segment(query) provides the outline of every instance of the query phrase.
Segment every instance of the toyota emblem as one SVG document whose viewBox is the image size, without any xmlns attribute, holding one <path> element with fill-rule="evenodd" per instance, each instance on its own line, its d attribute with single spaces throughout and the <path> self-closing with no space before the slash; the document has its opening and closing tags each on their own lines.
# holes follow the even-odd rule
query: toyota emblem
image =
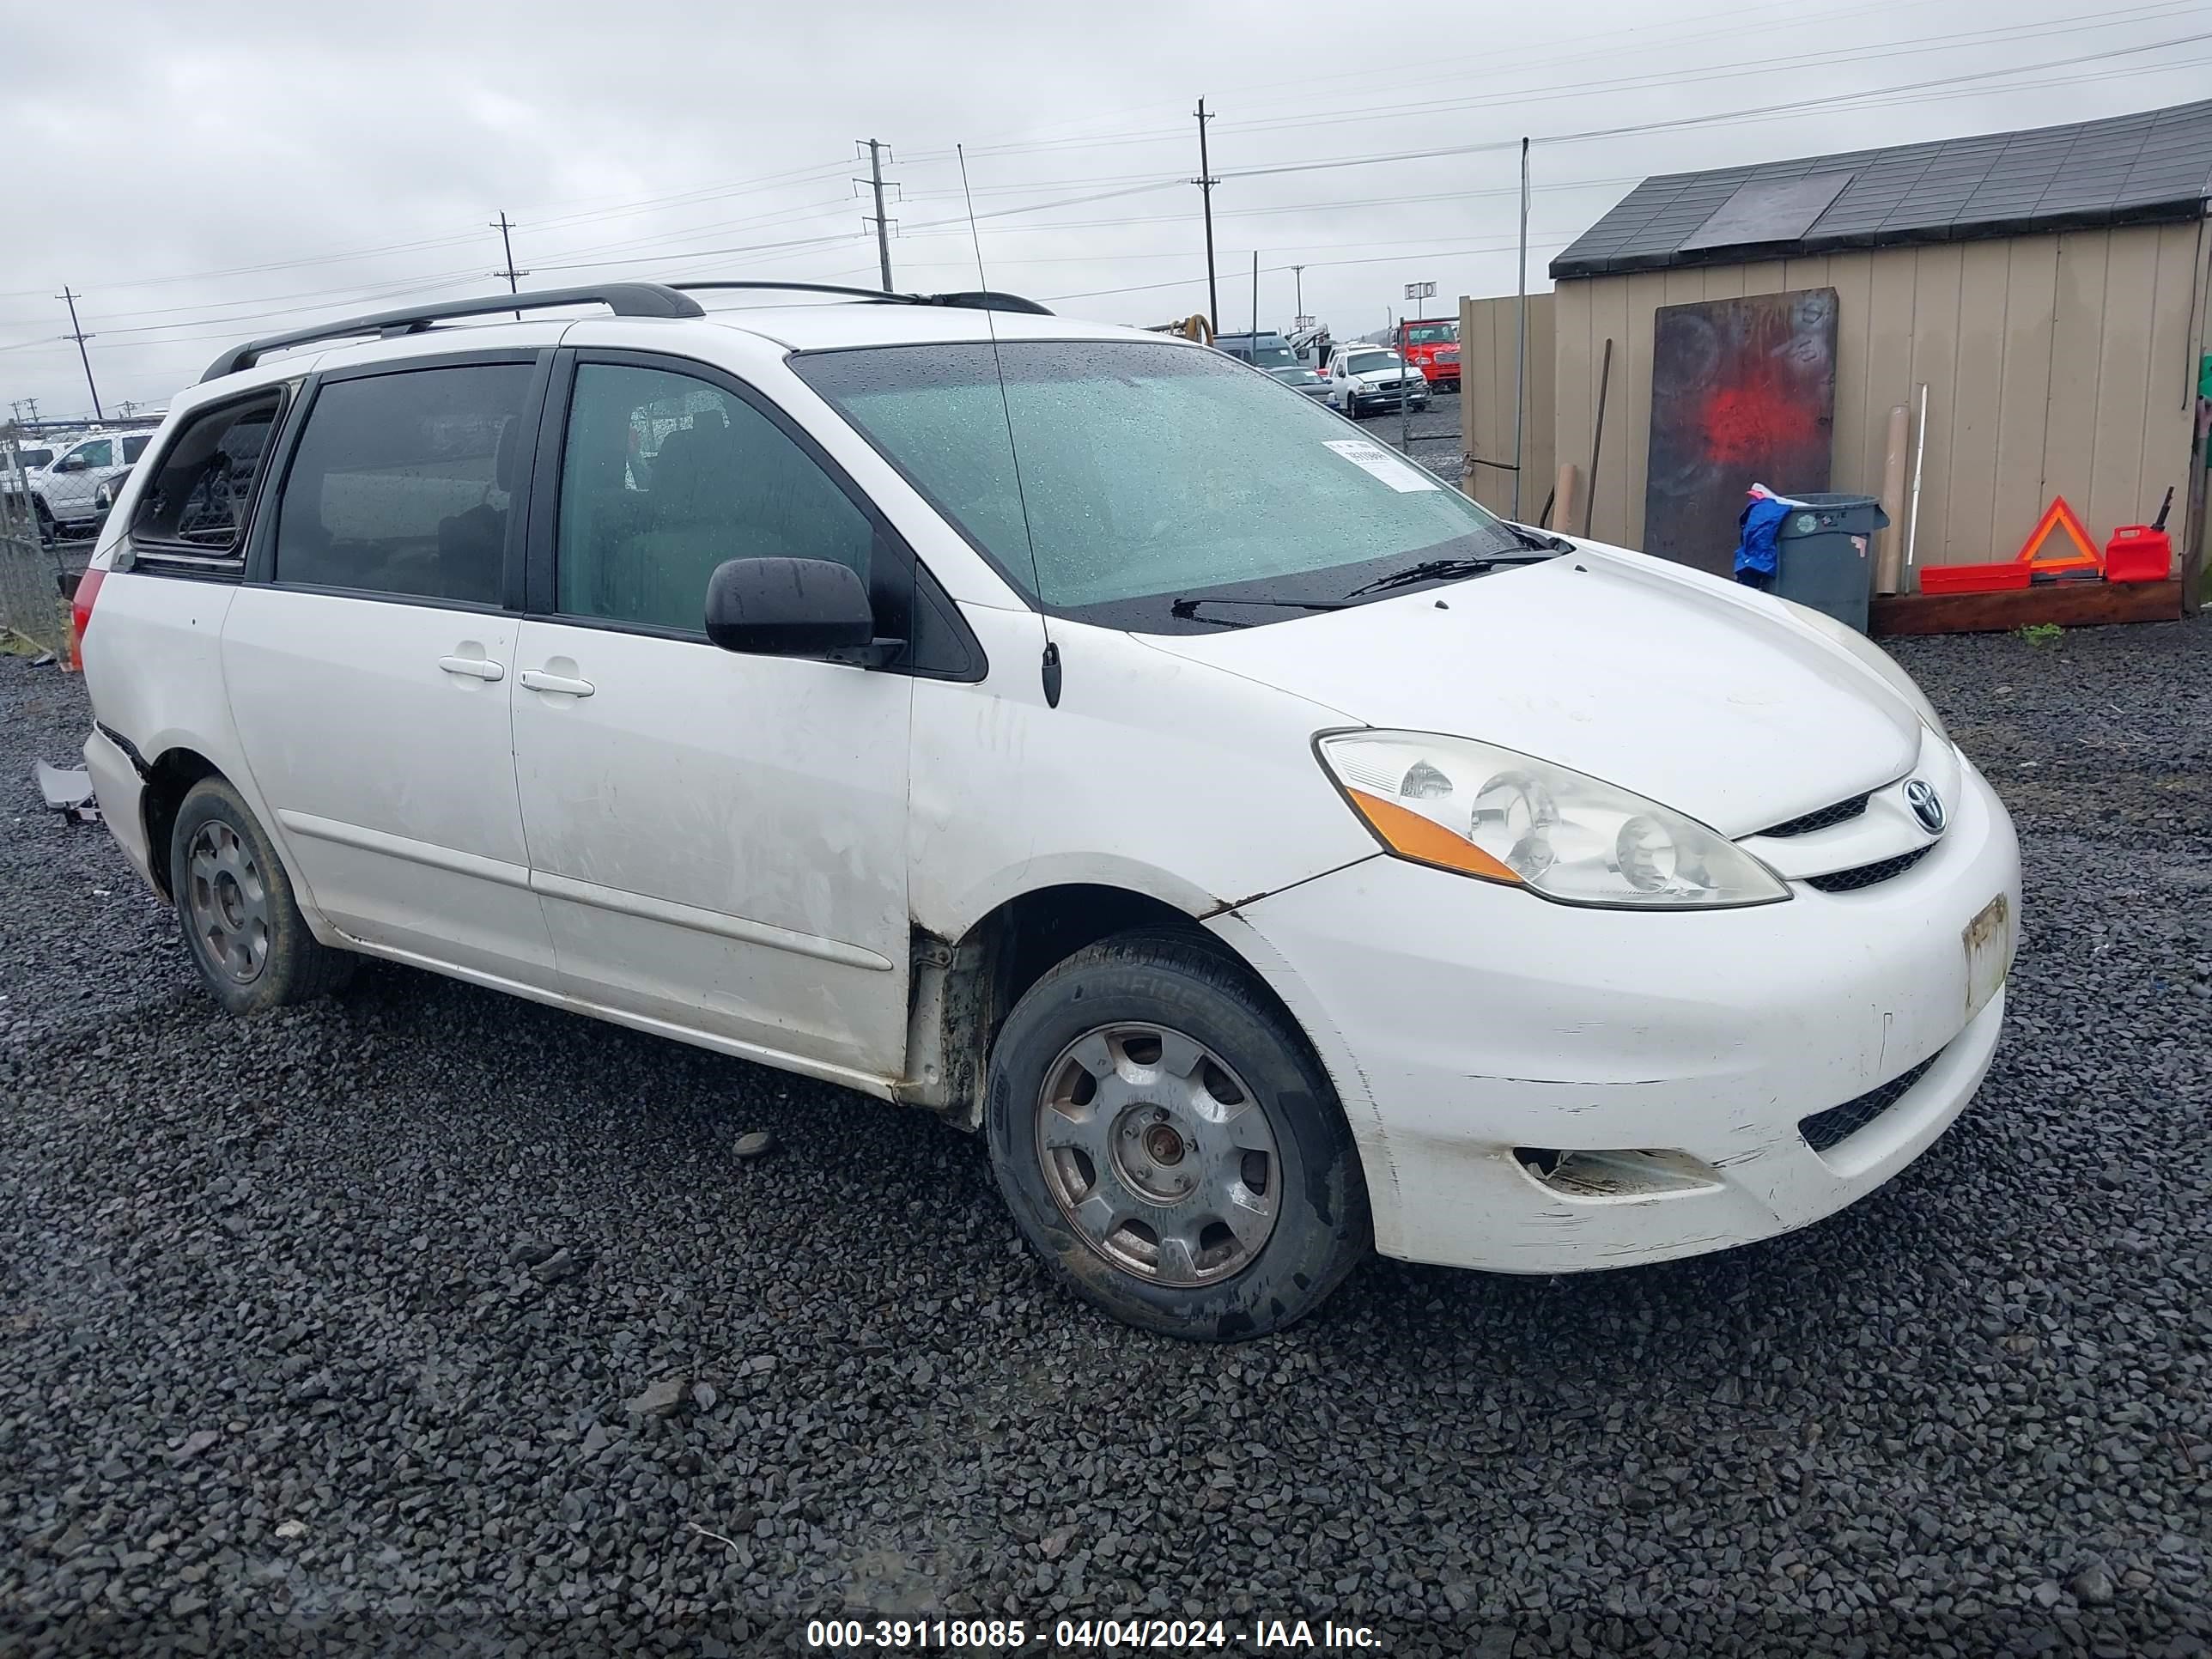
<svg viewBox="0 0 2212 1659">
<path fill-rule="evenodd" d="M 1945 809 L 1936 791 L 1924 781 L 1915 779 L 1907 782 L 1904 789 L 1905 799 L 1921 823 L 1931 835 L 1942 833 L 1946 823 Z"/>
</svg>

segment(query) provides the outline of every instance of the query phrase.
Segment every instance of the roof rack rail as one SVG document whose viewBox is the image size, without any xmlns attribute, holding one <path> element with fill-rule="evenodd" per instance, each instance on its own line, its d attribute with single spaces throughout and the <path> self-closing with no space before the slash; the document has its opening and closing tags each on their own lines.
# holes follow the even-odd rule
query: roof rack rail
<svg viewBox="0 0 2212 1659">
<path fill-rule="evenodd" d="M 367 335 L 396 336 L 421 331 L 438 321 L 526 310 L 602 303 L 618 317 L 699 318 L 706 314 L 697 302 L 666 286 L 646 283 L 621 283 L 477 297 L 368 314 L 256 339 L 228 351 L 214 362 L 201 379 L 207 381 L 252 367 L 264 354 L 292 346 Z"/>
<path fill-rule="evenodd" d="M 833 284 L 761 280 L 693 281 L 667 285 L 678 292 L 712 290 L 773 290 L 826 294 L 881 303 L 995 310 L 1052 316 L 1048 307 L 1026 297 L 997 290 L 977 290 L 932 295 L 894 292 Z"/>
</svg>

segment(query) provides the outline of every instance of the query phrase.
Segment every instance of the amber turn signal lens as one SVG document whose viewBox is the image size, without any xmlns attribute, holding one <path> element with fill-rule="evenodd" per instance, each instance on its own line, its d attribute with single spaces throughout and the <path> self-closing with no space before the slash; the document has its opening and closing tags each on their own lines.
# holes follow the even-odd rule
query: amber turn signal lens
<svg viewBox="0 0 2212 1659">
<path fill-rule="evenodd" d="M 1494 881 L 1519 884 L 1522 878 L 1509 866 L 1467 840 L 1424 816 L 1374 793 L 1352 787 L 1345 792 L 1352 805 L 1387 848 L 1400 856 Z"/>
</svg>

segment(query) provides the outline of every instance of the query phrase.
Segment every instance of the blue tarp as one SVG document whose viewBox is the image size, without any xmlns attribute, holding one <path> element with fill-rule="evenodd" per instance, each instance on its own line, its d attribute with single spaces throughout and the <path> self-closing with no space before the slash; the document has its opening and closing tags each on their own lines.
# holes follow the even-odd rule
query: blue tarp
<svg viewBox="0 0 2212 1659">
<path fill-rule="evenodd" d="M 1734 573 L 1740 581 L 1747 571 L 1771 578 L 1778 570 L 1778 538 L 1780 526 L 1792 509 L 1789 501 L 1769 496 L 1752 499 L 1740 517 L 1741 538 L 1734 556 Z"/>
</svg>

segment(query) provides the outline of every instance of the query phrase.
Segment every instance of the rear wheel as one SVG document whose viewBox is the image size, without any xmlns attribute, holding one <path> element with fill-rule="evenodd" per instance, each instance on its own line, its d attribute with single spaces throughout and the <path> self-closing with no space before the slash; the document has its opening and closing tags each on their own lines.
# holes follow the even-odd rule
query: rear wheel
<svg viewBox="0 0 2212 1659">
<path fill-rule="evenodd" d="M 1290 1324 L 1317 1306 L 1370 1249 L 1369 1216 L 1357 1156 L 1333 1091 L 1300 1035 L 1220 946 L 1176 933 L 1126 934 L 1079 952 L 1043 976 L 1010 1014 L 993 1056 L 988 1123 L 994 1171 L 1024 1237 L 1079 1294 L 1125 1322 L 1178 1337 L 1218 1340 L 1254 1337 Z"/>
<path fill-rule="evenodd" d="M 349 954 L 325 946 L 313 938 L 298 908 L 291 884 L 269 839 L 234 788 L 221 778 L 209 778 L 194 784 L 179 807 L 170 842 L 171 890 L 188 948 L 208 989 L 230 1013 L 250 1013 L 319 996 L 336 988 L 349 976 L 355 960 Z"/>
</svg>

